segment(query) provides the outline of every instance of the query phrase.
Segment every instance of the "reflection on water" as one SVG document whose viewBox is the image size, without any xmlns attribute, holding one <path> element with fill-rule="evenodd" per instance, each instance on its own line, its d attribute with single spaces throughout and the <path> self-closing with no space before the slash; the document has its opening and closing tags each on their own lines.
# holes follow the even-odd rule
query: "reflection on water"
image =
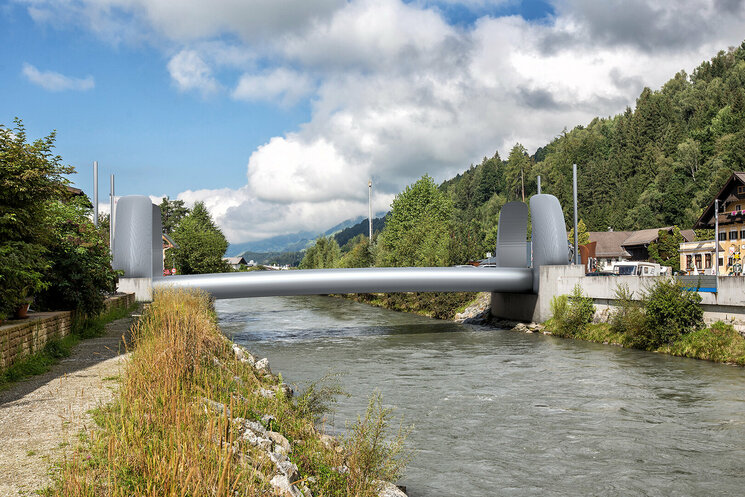
<svg viewBox="0 0 745 497">
<path fill-rule="evenodd" d="M 269 357 L 273 369 L 291 383 L 306 384 L 332 370 L 344 372 L 341 383 L 352 396 L 339 404 L 329 427 L 337 432 L 362 412 L 373 389 L 381 389 L 385 403 L 397 407 L 396 413 L 415 426 L 409 442 L 418 451 L 403 480 L 411 496 L 570 495 L 600 495 L 617 496 L 742 495 L 745 482 L 745 369 L 588 343 L 454 324 L 327 297 L 279 297 L 217 301 L 216 307 L 224 332 L 257 354 Z"/>
</svg>

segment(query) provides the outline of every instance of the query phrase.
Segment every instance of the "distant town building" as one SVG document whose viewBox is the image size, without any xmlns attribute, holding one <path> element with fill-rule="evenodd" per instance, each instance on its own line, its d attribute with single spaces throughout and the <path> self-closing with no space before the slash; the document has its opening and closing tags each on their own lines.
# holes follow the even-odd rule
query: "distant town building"
<svg viewBox="0 0 745 497">
<path fill-rule="evenodd" d="M 236 256 L 238 257 L 231 257 L 223 258 L 223 262 L 224 261 L 232 267 L 232 268 L 237 270 L 241 268 L 241 266 L 246 266 L 247 264 L 246 260 L 241 256 Z"/>
<path fill-rule="evenodd" d="M 590 243 L 596 242 L 595 252 L 596 264 L 599 270 L 607 270 L 613 262 L 634 261 L 650 261 L 648 249 L 649 245 L 658 241 L 659 237 L 659 231 L 663 230 L 672 233 L 674 227 L 668 226 L 659 228 L 654 228 L 635 231 L 619 231 L 589 232 Z M 681 234 L 685 241 L 692 241 L 696 234 L 691 230 L 682 230 Z"/>
<path fill-rule="evenodd" d="M 720 249 L 718 264 L 720 275 L 735 274 L 742 274 L 742 259 L 745 255 L 745 172 L 736 172 L 731 175 L 717 195 L 710 202 L 694 226 L 695 229 L 715 229 L 715 201 L 718 201 L 718 217 L 719 231 L 718 238 Z M 685 247 L 681 246 L 681 268 L 698 268 L 696 255 L 701 255 L 704 259 L 702 263 L 704 269 L 707 269 L 705 260 L 707 255 L 713 260 L 715 246 L 712 239 L 706 250 L 692 252 Z M 691 260 L 687 257 L 691 255 Z"/>
</svg>

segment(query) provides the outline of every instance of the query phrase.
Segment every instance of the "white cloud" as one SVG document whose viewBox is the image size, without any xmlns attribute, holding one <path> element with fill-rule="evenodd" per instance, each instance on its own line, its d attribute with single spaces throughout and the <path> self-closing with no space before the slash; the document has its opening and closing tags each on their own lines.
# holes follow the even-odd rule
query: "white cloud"
<svg viewBox="0 0 745 497">
<path fill-rule="evenodd" d="M 52 71 L 41 71 L 31 64 L 23 63 L 22 74 L 31 82 L 49 91 L 53 91 L 57 92 L 70 90 L 77 91 L 85 91 L 95 88 L 95 82 L 93 77 L 89 75 L 84 78 L 77 78 L 71 77 Z"/>
<path fill-rule="evenodd" d="M 179 89 L 183 91 L 196 90 L 205 95 L 217 92 L 220 86 L 212 75 L 212 71 L 197 52 L 193 50 L 182 50 L 171 58 L 167 65 L 169 73 Z"/>
<path fill-rule="evenodd" d="M 741 43 L 745 27 L 744 3 L 737 0 L 690 0 L 668 3 L 651 0 L 553 0 L 554 15 L 537 24 L 518 17 L 483 16 L 472 24 L 450 25 L 436 7 L 459 3 L 478 12 L 502 0 L 424 0 L 408 3 L 398 0 L 287 0 L 224 0 L 208 3 L 195 0 L 20 0 L 30 4 L 39 23 L 51 11 L 44 22 L 59 22 L 69 10 L 91 26 L 107 26 L 116 40 L 140 34 L 160 38 L 176 53 L 167 64 L 177 88 L 207 93 L 231 87 L 233 99 L 276 102 L 286 106 L 309 99 L 312 113 L 307 121 L 267 141 L 245 158 L 247 184 L 231 189 L 188 191 L 179 196 L 187 201 L 204 200 L 232 242 L 311 228 L 320 230 L 346 218 L 366 213 L 366 178 L 373 177 L 378 192 L 376 210 L 384 210 L 396 192 L 426 173 L 441 181 L 498 150 L 504 158 L 517 141 L 532 151 L 566 129 L 632 106 L 642 86 L 658 87 L 682 68 L 689 71 L 722 48 Z M 217 79 L 239 72 L 238 81 Z"/>
<path fill-rule="evenodd" d="M 235 99 L 251 101 L 267 100 L 280 102 L 284 106 L 290 106 L 296 103 L 302 98 L 313 92 L 313 82 L 308 75 L 282 67 L 261 74 L 244 74 L 240 79 L 232 95 Z"/>
</svg>

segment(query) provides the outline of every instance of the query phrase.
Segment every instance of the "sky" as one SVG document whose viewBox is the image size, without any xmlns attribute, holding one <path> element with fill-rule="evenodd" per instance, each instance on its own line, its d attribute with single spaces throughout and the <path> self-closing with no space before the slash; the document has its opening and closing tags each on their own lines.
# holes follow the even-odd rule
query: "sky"
<svg viewBox="0 0 745 497">
<path fill-rule="evenodd" d="M 374 180 L 374 211 L 386 211 L 396 194 L 426 173 L 440 182 L 497 153 L 504 159 L 517 142 L 532 152 L 569 128 L 631 108 L 644 85 L 656 89 L 680 70 L 690 71 L 719 52 L 745 40 L 745 0 L 528 0 L 24 0 L 0 1 L 0 123 L 8 127 L 21 117 L 32 140 L 57 130 L 56 153 L 78 170 L 70 179 L 93 197 L 92 161 L 99 161 L 102 211 L 107 209 L 109 174 L 116 175 L 116 195 L 145 195 L 205 203 L 231 244 L 301 231 L 323 231 L 348 218 L 367 215 L 368 179 Z"/>
</svg>

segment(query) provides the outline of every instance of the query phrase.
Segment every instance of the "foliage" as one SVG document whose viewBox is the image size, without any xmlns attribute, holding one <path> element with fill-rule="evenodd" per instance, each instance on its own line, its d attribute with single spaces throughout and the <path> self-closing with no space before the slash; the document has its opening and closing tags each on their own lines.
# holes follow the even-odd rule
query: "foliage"
<svg viewBox="0 0 745 497">
<path fill-rule="evenodd" d="M 414 313 L 437 319 L 452 320 L 459 311 L 463 309 L 476 298 L 477 293 L 473 292 L 398 292 L 394 293 L 354 294 L 347 296 L 354 300 L 376 306 L 399 311 Z"/>
<path fill-rule="evenodd" d="M 590 236 L 587 227 L 582 219 L 579 220 L 577 224 L 578 228 L 578 244 L 581 246 L 590 243 Z M 574 227 L 572 227 L 568 234 L 568 239 L 570 243 L 574 244 Z"/>
<path fill-rule="evenodd" d="M 348 393 L 344 391 L 339 380 L 341 374 L 330 372 L 318 380 L 311 382 L 298 397 L 295 404 L 299 414 L 311 418 L 315 422 L 321 422 L 327 414 L 333 412 L 333 405 L 336 403 L 339 396 L 345 396 L 350 397 Z"/>
<path fill-rule="evenodd" d="M 51 263 L 45 279 L 49 285 L 35 297 L 40 309 L 55 310 L 73 309 L 91 316 L 97 315 L 102 309 L 106 294 L 115 291 L 117 274 L 111 267 L 109 250 L 106 237 L 95 227 L 90 219 L 92 210 L 86 197 L 75 197 L 64 202 L 60 201 L 50 202 L 48 207 L 52 238 L 49 242 L 48 253 Z"/>
<path fill-rule="evenodd" d="M 650 258 L 661 265 L 671 267 L 673 271 L 680 271 L 680 255 L 679 248 L 684 239 L 678 227 L 674 225 L 672 235 L 666 230 L 659 230 L 658 235 L 658 240 L 649 245 L 648 250 Z"/>
<path fill-rule="evenodd" d="M 376 484 L 381 481 L 396 481 L 402 476 L 403 470 L 411 458 L 411 453 L 405 450 L 405 441 L 411 429 L 400 426 L 396 435 L 391 442 L 386 437 L 393 409 L 383 407 L 381 394 L 378 390 L 371 395 L 364 417 L 358 417 L 357 421 L 351 428 L 350 433 L 345 441 L 345 448 L 350 475 L 349 483 L 347 489 L 347 495 L 374 497 L 378 495 Z"/>
<path fill-rule="evenodd" d="M 583 331 L 587 324 L 591 322 L 594 316 L 595 310 L 593 299 L 589 297 L 585 297 L 582 292 L 581 288 L 578 283 L 574 288 L 571 295 L 561 295 L 553 297 L 551 303 L 553 335 L 564 337 L 573 337 L 574 335 Z"/>
<path fill-rule="evenodd" d="M 369 239 L 363 235 L 359 235 L 351 240 L 342 249 L 343 254 L 337 263 L 337 267 L 346 268 L 358 268 L 369 267 L 374 264 L 373 250 L 369 243 Z"/>
<path fill-rule="evenodd" d="M 525 194 L 525 180 L 530 173 L 532 166 L 532 162 L 524 146 L 518 143 L 511 149 L 507 162 L 505 164 L 505 174 L 506 192 L 510 200 L 524 200 L 527 198 Z"/>
<path fill-rule="evenodd" d="M 697 330 L 703 326 L 703 310 L 701 306 L 701 296 L 696 292 L 686 291 L 680 283 L 672 279 L 663 279 L 657 281 L 649 291 L 645 299 L 645 306 L 647 322 L 646 333 L 639 345 L 649 348 L 654 348 L 671 343 L 687 333 Z"/>
<path fill-rule="evenodd" d="M 676 341 L 661 348 L 663 352 L 678 356 L 695 358 L 720 362 L 727 362 L 745 366 L 745 338 L 730 325 L 720 321 L 707 328 L 703 328 L 684 335 Z"/>
<path fill-rule="evenodd" d="M 329 237 L 321 236 L 316 240 L 315 244 L 307 249 L 303 258 L 299 266 L 302 269 L 310 269 L 333 268 L 336 266 L 341 254 L 340 249 L 336 241 L 333 237 Z"/>
<path fill-rule="evenodd" d="M 159 205 L 161 213 L 162 229 L 165 234 L 171 235 L 175 230 L 183 218 L 189 214 L 190 210 L 185 205 L 184 201 L 180 200 L 170 200 L 168 196 L 164 197 Z"/>
<path fill-rule="evenodd" d="M 280 434 L 291 444 L 290 461 L 297 465 L 300 479 L 297 484 L 307 485 L 313 495 L 348 495 L 347 488 L 357 488 L 360 495 L 371 495 L 375 490 L 373 485 L 352 474 L 334 470 L 344 466 L 346 453 L 322 442 L 312 419 L 284 395 L 264 396 L 266 390 L 277 390 L 281 379 L 261 372 L 249 364 L 238 359 L 219 329 L 208 297 L 205 293 L 168 290 L 155 292 L 154 300 L 132 331 L 135 346 L 127 362 L 114 403 L 96 411 L 93 417 L 100 426 L 64 462 L 49 493 L 56 495 L 181 495 L 274 495 L 274 490 L 269 482 L 276 473 L 276 466 L 264 452 L 242 438 L 241 425 L 250 420 Z M 371 447 L 344 446 L 350 454 L 365 454 Z M 386 461 L 391 457 L 377 444 L 374 453 Z"/>
<path fill-rule="evenodd" d="M 415 183 L 406 187 L 404 191 L 396 196 L 392 204 L 390 213 L 385 227 L 377 239 L 376 266 L 446 266 L 451 264 L 450 249 L 450 234 L 452 230 L 452 203 L 449 197 L 438 189 L 431 177 L 425 175 Z"/>
<path fill-rule="evenodd" d="M 172 254 L 174 264 L 180 274 L 198 274 L 228 272 L 229 268 L 222 258 L 228 246 L 228 242 L 220 229 L 216 226 L 203 202 L 197 202 L 190 213 L 181 220 L 173 233 L 173 239 L 179 247 L 167 251 Z"/>
<path fill-rule="evenodd" d="M 615 290 L 616 310 L 610 317 L 610 329 L 614 332 L 625 336 L 627 341 L 630 346 L 634 346 L 634 343 L 638 341 L 637 337 L 643 337 L 646 333 L 645 329 L 647 324 L 643 300 L 635 300 L 627 285 L 619 285 Z"/>
<path fill-rule="evenodd" d="M 27 144 L 25 128 L 19 119 L 14 119 L 15 127 L 10 129 L 0 125 L 0 320 L 12 314 L 28 296 L 33 295 L 47 286 L 44 274 L 49 266 L 46 246 L 52 236 L 48 212 L 48 202 L 65 198 L 67 181 L 63 176 L 74 171 L 73 167 L 62 165 L 61 157 L 52 155 L 56 133 Z"/>
</svg>

